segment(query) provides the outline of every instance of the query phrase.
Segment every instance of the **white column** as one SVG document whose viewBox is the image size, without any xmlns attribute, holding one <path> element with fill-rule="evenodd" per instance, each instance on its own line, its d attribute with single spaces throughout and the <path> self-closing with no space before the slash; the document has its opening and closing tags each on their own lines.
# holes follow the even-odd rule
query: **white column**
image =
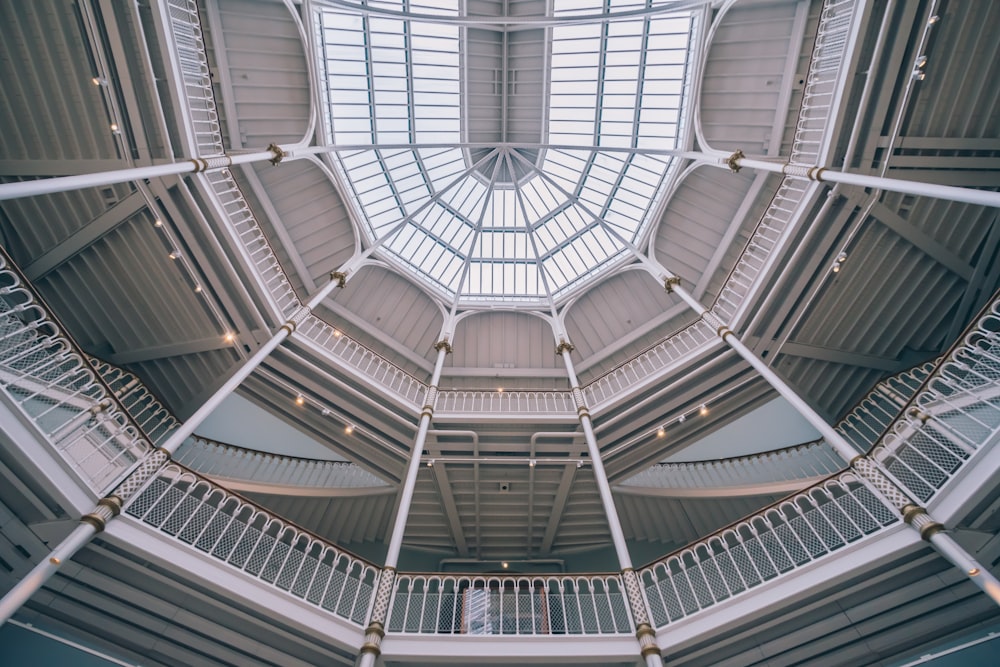
<svg viewBox="0 0 1000 667">
<path fill-rule="evenodd" d="M 582 392 L 571 356 L 573 346 L 563 339 L 555 349 L 563 359 L 577 408 L 578 417 L 582 427 L 594 475 L 621 570 L 624 591 L 636 628 L 636 635 L 640 650 L 647 667 L 663 667 L 662 655 L 649 619 L 646 603 L 642 595 L 638 577 L 634 571 L 624 535 L 593 428 L 592 420 Z"/>
<path fill-rule="evenodd" d="M 381 641 L 383 637 L 401 548 L 424 447 L 431 420 L 445 358 L 453 350 L 446 337 L 435 345 L 438 355 L 420 415 L 418 427 L 400 494 L 400 498 L 388 544 L 385 565 L 380 576 L 371 613 L 357 661 L 357 667 L 374 667 L 376 660 L 381 653 Z"/>
<path fill-rule="evenodd" d="M 235 165 L 268 160 L 277 163 L 287 154 L 277 146 L 273 145 L 266 150 L 258 152 L 189 159 L 184 161 L 166 164 L 52 178 L 4 184 L 0 185 L 0 201 L 9 199 L 74 190 L 179 174 L 217 171 Z"/>
<path fill-rule="evenodd" d="M 572 346 L 566 342 L 561 342 L 557 349 L 564 362 L 577 406 L 578 415 L 584 434 L 595 479 L 608 522 L 609 528 L 621 570 L 632 569 L 632 564 L 617 511 L 600 454 L 589 411 L 584 400 L 570 355 Z"/>
<path fill-rule="evenodd" d="M 70 559 L 119 512 L 123 501 L 127 500 L 151 475 L 155 473 L 204 420 L 242 381 L 248 377 L 277 346 L 290 335 L 318 304 L 322 302 L 336 287 L 344 285 L 341 281 L 334 279 L 327 284 L 290 318 L 271 339 L 260 348 L 188 419 L 158 448 L 149 453 L 144 461 L 106 498 L 100 501 L 92 512 L 81 519 L 81 524 L 53 550 L 48 559 L 40 563 L 0 600 L 0 626 L 53 575 L 61 563 Z"/>
<path fill-rule="evenodd" d="M 993 207 L 1000 207 L 1000 193 L 996 192 L 914 181 L 843 172 L 818 166 L 800 165 L 747 158 L 740 150 L 728 158 L 720 160 L 713 158 L 706 160 L 707 163 L 737 171 L 743 167 L 771 172 L 815 181 L 839 183 L 887 191 L 916 195 Z"/>
<path fill-rule="evenodd" d="M 0 600 L 0 625 L 4 624 L 55 572 L 62 562 L 70 558 L 97 533 L 97 529 L 93 524 L 82 522 L 50 553 L 49 557 L 40 562 Z"/>
<path fill-rule="evenodd" d="M 852 446 L 769 367 L 739 340 L 733 331 L 715 315 L 706 309 L 678 284 L 675 278 L 670 281 L 670 289 L 680 297 L 691 309 L 698 313 L 710 324 L 717 327 L 717 334 L 747 362 L 804 417 L 819 431 L 826 441 L 859 475 L 867 480 L 894 505 L 903 517 L 904 521 L 914 529 L 940 553 L 1000 605 L 1000 582 L 950 537 L 942 533 L 944 526 L 937 522 L 921 507 L 912 501 L 908 494 L 887 476 L 876 462 L 859 452 Z"/>
<path fill-rule="evenodd" d="M 388 546 L 385 562 L 386 567 L 396 568 L 404 534 L 410 506 L 421 461 L 421 457 L 432 417 L 434 405 L 445 358 L 451 350 L 451 346 L 444 340 L 437 344 L 438 354 L 430 383 L 420 417 L 418 428 L 405 478 L 400 494 L 399 504 Z"/>
</svg>

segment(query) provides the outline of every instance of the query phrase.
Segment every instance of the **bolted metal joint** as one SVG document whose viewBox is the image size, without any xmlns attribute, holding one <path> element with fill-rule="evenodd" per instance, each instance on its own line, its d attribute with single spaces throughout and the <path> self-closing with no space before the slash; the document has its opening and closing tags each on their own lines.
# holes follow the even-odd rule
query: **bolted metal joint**
<svg viewBox="0 0 1000 667">
<path fill-rule="evenodd" d="M 730 169 L 732 173 L 737 173 L 742 169 L 739 161 L 746 156 L 741 149 L 738 149 L 725 159 L 725 163 Z"/>
<path fill-rule="evenodd" d="M 907 412 L 908 416 L 917 420 L 921 422 L 921 424 L 925 424 L 931 419 L 931 415 L 927 414 L 916 407 L 911 407 Z"/>
<path fill-rule="evenodd" d="M 560 343 L 556 346 L 555 351 L 555 355 L 561 355 L 565 352 L 572 352 L 576 349 L 572 344 L 564 339 L 560 339 Z"/>
<path fill-rule="evenodd" d="M 271 165 L 277 166 L 288 155 L 285 151 L 275 143 L 268 144 L 267 150 L 271 151 L 275 155 L 270 161 Z"/>
</svg>

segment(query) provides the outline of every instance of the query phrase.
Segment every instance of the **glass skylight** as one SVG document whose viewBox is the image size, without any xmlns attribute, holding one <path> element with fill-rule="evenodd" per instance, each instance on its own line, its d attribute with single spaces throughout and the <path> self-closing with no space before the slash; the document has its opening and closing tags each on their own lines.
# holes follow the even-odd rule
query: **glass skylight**
<svg viewBox="0 0 1000 667">
<path fill-rule="evenodd" d="M 459 0 L 390 0 L 366 3 L 364 13 L 343 2 L 318 10 L 316 25 L 326 129 L 330 141 L 341 148 L 333 157 L 372 243 L 380 243 L 381 256 L 404 266 L 444 297 L 465 303 L 513 299 L 528 303 L 556 299 L 629 254 L 628 245 L 641 246 L 674 165 L 670 158 L 645 151 L 675 148 L 683 132 L 687 69 L 695 17 L 687 12 L 661 12 L 654 2 L 554 0 L 544 27 L 524 22 L 500 29 L 500 21 L 463 21 Z M 606 17 L 613 20 L 580 20 L 579 15 Z M 539 19 L 547 2 L 539 1 Z"/>
</svg>

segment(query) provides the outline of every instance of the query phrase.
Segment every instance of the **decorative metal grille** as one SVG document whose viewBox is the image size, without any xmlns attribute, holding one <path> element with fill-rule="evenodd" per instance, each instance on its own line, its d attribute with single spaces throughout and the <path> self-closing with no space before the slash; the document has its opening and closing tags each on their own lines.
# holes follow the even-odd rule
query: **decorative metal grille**
<svg viewBox="0 0 1000 667">
<path fill-rule="evenodd" d="M 126 514 L 259 580 L 360 626 L 365 622 L 379 574 L 376 567 L 346 553 L 295 526 L 291 526 L 178 465 L 172 464 L 163 468 L 125 507 Z"/>
</svg>

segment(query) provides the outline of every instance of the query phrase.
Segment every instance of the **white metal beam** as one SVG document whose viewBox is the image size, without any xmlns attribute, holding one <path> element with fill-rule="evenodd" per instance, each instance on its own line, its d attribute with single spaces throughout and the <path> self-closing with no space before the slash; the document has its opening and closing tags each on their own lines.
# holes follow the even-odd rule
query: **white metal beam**
<svg viewBox="0 0 1000 667">
<path fill-rule="evenodd" d="M 871 209 L 870 215 L 918 249 L 968 282 L 972 277 L 974 267 L 970 266 L 967 261 L 957 255 L 895 212 L 881 202 L 876 202 Z"/>
<path fill-rule="evenodd" d="M 146 206 L 145 198 L 136 190 L 131 194 L 89 222 L 60 243 L 50 249 L 24 268 L 24 273 L 31 282 L 37 281 L 132 217 Z"/>
<path fill-rule="evenodd" d="M 899 361 L 814 345 L 789 341 L 780 348 L 780 354 L 785 354 L 800 357 L 859 367 L 876 369 L 891 372 L 896 372 L 901 370 Z"/>
</svg>

